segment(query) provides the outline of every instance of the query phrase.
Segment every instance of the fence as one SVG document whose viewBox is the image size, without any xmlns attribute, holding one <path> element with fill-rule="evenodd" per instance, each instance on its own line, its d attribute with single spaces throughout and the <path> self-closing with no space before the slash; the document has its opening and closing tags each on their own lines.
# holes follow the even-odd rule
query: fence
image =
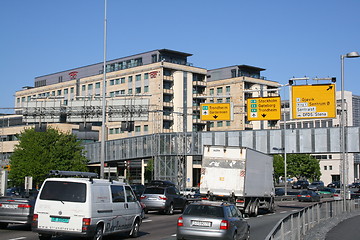
<svg viewBox="0 0 360 240">
<path fill-rule="evenodd" d="M 330 218 L 338 215 L 344 212 L 344 206 L 343 201 L 327 201 L 329 202 L 324 202 L 313 205 L 291 214 L 279 221 L 277 225 L 273 229 L 266 238 L 266 240 L 301 240 L 306 233 L 317 224 Z M 351 212 L 360 210 L 360 208 L 358 204 L 358 200 L 346 200 L 346 206 L 347 212 Z"/>
</svg>

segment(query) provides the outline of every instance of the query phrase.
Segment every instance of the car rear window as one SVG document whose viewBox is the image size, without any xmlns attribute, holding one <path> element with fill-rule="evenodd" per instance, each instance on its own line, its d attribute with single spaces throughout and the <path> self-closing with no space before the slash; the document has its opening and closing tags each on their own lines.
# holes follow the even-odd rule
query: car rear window
<svg viewBox="0 0 360 240">
<path fill-rule="evenodd" d="M 144 190 L 144 194 L 164 194 L 164 188 L 148 187 L 150 188 L 147 188 Z"/>
<path fill-rule="evenodd" d="M 85 183 L 81 183 L 62 181 L 47 181 L 41 191 L 40 198 L 40 199 L 45 200 L 65 201 L 72 202 L 85 202 L 86 200 L 86 185 Z"/>
<path fill-rule="evenodd" d="M 189 205 L 185 210 L 183 214 L 183 215 L 196 216 L 207 216 L 223 218 L 224 216 L 223 208 L 219 206 L 201 205 Z"/>
</svg>

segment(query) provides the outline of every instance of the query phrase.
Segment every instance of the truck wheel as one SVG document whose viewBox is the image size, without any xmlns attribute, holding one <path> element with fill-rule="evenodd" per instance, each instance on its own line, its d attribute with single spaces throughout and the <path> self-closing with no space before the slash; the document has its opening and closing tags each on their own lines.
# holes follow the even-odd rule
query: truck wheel
<svg viewBox="0 0 360 240">
<path fill-rule="evenodd" d="M 39 234 L 38 238 L 39 236 L 39 240 L 49 240 L 53 237 L 51 235 L 43 234 Z"/>
<path fill-rule="evenodd" d="M 251 215 L 255 217 L 258 215 L 259 205 L 258 201 L 256 199 L 253 203 L 252 201 L 252 204 L 250 208 L 251 208 Z"/>
<path fill-rule="evenodd" d="M 103 227 L 100 225 L 99 224 L 96 228 L 95 234 L 92 238 L 92 240 L 102 240 L 103 236 Z"/>
</svg>

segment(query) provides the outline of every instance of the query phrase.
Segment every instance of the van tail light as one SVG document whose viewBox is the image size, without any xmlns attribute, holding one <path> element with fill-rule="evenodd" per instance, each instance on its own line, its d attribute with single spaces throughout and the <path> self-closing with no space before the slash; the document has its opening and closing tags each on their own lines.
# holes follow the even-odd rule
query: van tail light
<svg viewBox="0 0 360 240">
<path fill-rule="evenodd" d="M 161 200 L 167 200 L 167 197 L 165 196 L 159 196 L 158 198 Z"/>
<path fill-rule="evenodd" d="M 83 218 L 82 223 L 82 231 L 84 232 L 88 230 L 88 226 L 90 226 L 91 220 L 91 218 Z"/>
<path fill-rule="evenodd" d="M 236 199 L 236 202 L 239 203 L 243 203 L 246 202 L 242 199 Z"/>
<path fill-rule="evenodd" d="M 229 228 L 229 222 L 226 220 L 222 220 L 220 224 L 220 229 L 223 230 L 228 230 Z"/>
<path fill-rule="evenodd" d="M 179 217 L 177 222 L 177 226 L 182 227 L 180 226 L 184 226 L 183 222 L 183 218 L 181 217 Z"/>
<path fill-rule="evenodd" d="M 20 204 L 19 203 L 18 208 L 31 208 L 31 205 L 27 204 Z"/>
<path fill-rule="evenodd" d="M 33 214 L 32 225 L 33 228 L 37 228 L 38 224 L 38 214 Z"/>
</svg>

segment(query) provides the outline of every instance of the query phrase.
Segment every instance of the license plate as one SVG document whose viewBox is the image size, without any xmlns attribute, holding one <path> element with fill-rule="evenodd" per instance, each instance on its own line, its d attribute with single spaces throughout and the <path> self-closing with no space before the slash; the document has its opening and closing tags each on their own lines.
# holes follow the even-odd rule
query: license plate
<svg viewBox="0 0 360 240">
<path fill-rule="evenodd" d="M 1 208 L 2 207 L 3 208 L 12 209 L 16 209 L 19 207 L 16 205 L 2 204 Z"/>
<path fill-rule="evenodd" d="M 211 227 L 211 222 L 205 221 L 192 221 L 192 226 L 196 226 L 207 227 Z"/>
<path fill-rule="evenodd" d="M 55 217 L 51 217 L 51 221 L 53 222 L 57 222 L 68 223 L 69 222 L 69 218 L 65 218 Z"/>
</svg>

